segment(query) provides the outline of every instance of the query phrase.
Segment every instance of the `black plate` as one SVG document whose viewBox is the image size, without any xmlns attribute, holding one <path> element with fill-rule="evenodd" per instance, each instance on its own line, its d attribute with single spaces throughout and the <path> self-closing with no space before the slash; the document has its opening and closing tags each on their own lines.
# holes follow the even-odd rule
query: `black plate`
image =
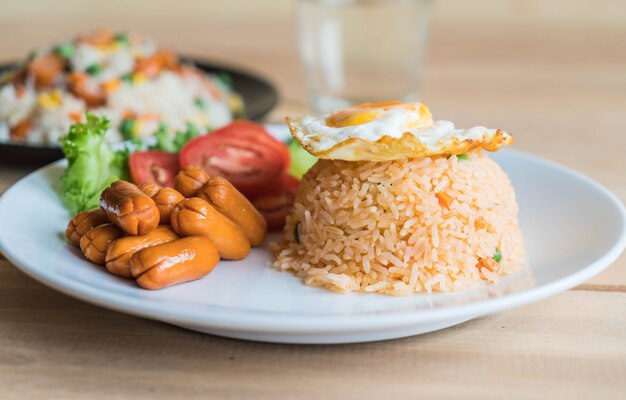
<svg viewBox="0 0 626 400">
<path fill-rule="evenodd" d="M 243 98 L 246 109 L 246 117 L 256 121 L 260 120 L 272 110 L 278 101 L 278 92 L 268 81 L 253 74 L 240 70 L 193 58 L 184 58 L 185 61 L 191 62 L 203 71 L 214 73 L 226 73 L 230 75 L 234 91 L 240 94 Z M 0 143 L 0 165 L 9 165 L 39 167 L 64 157 L 60 148 L 21 144 L 12 144 Z M 0 65 L 0 73 L 10 69 L 15 68 L 15 64 Z"/>
</svg>

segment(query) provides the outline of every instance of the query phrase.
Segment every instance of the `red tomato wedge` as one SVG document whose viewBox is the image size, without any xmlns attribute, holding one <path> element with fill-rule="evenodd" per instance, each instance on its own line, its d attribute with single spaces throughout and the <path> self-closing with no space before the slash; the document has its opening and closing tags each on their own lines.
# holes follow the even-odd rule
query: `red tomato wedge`
<svg viewBox="0 0 626 400">
<path fill-rule="evenodd" d="M 285 169 L 288 169 L 290 162 L 290 156 L 287 145 L 269 134 L 262 125 L 256 124 L 250 121 L 238 120 L 230 124 L 211 133 L 211 135 L 225 135 L 237 137 L 264 144 L 276 150 L 284 161 Z"/>
<path fill-rule="evenodd" d="M 184 168 L 191 165 L 202 166 L 209 174 L 223 177 L 230 181 L 239 191 L 249 198 L 254 198 L 274 190 L 281 185 L 281 177 L 286 167 L 284 159 L 276 148 L 261 141 L 253 141 L 246 137 L 221 133 L 221 129 L 212 133 L 195 138 L 186 144 L 181 151 L 179 157 L 180 168 Z"/>
<path fill-rule="evenodd" d="M 145 183 L 157 183 L 163 186 L 174 187 L 174 179 L 179 170 L 179 165 L 178 154 L 159 151 L 142 151 L 132 153 L 129 158 L 129 164 L 131 177 L 134 183 L 138 185 Z"/>
<path fill-rule="evenodd" d="M 273 231 L 280 230 L 284 226 L 287 215 L 290 215 L 300 182 L 295 178 L 285 172 L 281 180 L 281 186 L 273 192 L 258 197 L 252 202 L 255 207 L 264 217 L 268 225 L 268 230 Z"/>
</svg>

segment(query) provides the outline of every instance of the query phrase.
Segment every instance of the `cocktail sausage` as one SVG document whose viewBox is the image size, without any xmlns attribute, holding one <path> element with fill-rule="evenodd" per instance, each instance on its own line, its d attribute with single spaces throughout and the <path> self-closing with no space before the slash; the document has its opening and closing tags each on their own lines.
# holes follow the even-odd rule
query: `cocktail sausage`
<svg viewBox="0 0 626 400">
<path fill-rule="evenodd" d="M 108 223 L 93 228 L 80 238 L 80 247 L 83 254 L 87 259 L 97 264 L 104 264 L 107 250 L 111 242 L 125 235 L 125 232 L 123 231 L 114 224 Z"/>
<path fill-rule="evenodd" d="M 216 246 L 222 258 L 232 260 L 237 260 L 245 258 L 250 253 L 250 243 L 238 225 L 218 211 L 218 210 L 206 201 L 196 197 L 193 197 L 182 201 L 177 204 L 171 214 L 171 221 L 173 230 L 181 236 L 205 236 L 210 238 Z"/>
<path fill-rule="evenodd" d="M 161 186 L 155 183 L 144 183 L 139 187 L 141 191 L 153 199 L 159 211 L 161 224 L 169 224 L 171 212 L 176 204 L 185 198 L 183 195 L 174 189 Z"/>
<path fill-rule="evenodd" d="M 176 240 L 179 237 L 171 230 L 169 226 L 159 226 L 154 230 L 147 234 L 142 236 L 128 236 L 120 238 L 110 243 L 107 250 L 105 259 L 106 263 L 106 267 L 109 272 L 115 275 L 128 278 L 132 277 L 131 270 L 131 258 L 133 254 L 142 249 Z"/>
<path fill-rule="evenodd" d="M 160 217 L 159 211 L 154 201 L 140 190 L 136 185 L 125 181 L 116 181 L 103 191 L 100 200 L 100 206 L 106 213 L 110 221 L 128 233 L 134 235 L 144 235 L 155 229 L 159 225 Z"/>
<path fill-rule="evenodd" d="M 174 188 L 184 196 L 188 198 L 195 196 L 199 189 L 208 181 L 210 176 L 203 168 L 196 166 L 188 166 L 177 174 L 175 178 Z"/>
<path fill-rule="evenodd" d="M 94 210 L 84 211 L 77 214 L 67 224 L 66 236 L 72 245 L 79 246 L 80 244 L 80 240 L 83 235 L 93 228 L 100 225 L 105 224 L 110 222 L 105 212 L 99 208 Z"/>
<path fill-rule="evenodd" d="M 263 217 L 243 194 L 238 191 L 229 181 L 222 177 L 214 176 L 216 177 L 210 177 L 206 184 L 198 192 L 197 196 L 207 201 L 213 205 L 222 213 L 236 223 L 240 227 L 252 246 L 258 246 L 263 242 L 267 233 L 267 223 Z"/>
<path fill-rule="evenodd" d="M 209 238 L 201 236 L 191 236 L 170 242 L 146 248 L 135 253 L 131 258 L 131 271 L 133 276 L 138 277 L 137 282 L 140 286 L 146 289 L 160 289 L 173 285 L 201 278 L 211 272 L 219 260 L 219 254 L 217 248 Z"/>
</svg>

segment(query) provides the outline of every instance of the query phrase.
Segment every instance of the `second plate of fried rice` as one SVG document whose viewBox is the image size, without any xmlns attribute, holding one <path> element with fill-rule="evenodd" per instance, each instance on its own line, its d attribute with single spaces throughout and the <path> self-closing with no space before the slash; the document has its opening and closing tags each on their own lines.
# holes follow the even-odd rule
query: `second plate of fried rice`
<svg viewBox="0 0 626 400">
<path fill-rule="evenodd" d="M 252 74 L 190 58 L 180 58 L 171 50 L 159 48 L 153 40 L 131 32 L 114 32 L 104 29 L 40 47 L 20 62 L 0 66 L 0 158 L 3 163 L 38 165 L 60 158 L 59 138 L 66 133 L 70 125 L 82 119 L 88 110 L 99 115 L 106 115 L 112 122 L 112 129 L 107 133 L 109 142 L 150 138 L 157 130 L 165 130 L 171 134 L 191 127 L 201 132 L 220 127 L 237 117 L 260 119 L 272 109 L 277 101 L 277 93 L 270 83 Z"/>
</svg>

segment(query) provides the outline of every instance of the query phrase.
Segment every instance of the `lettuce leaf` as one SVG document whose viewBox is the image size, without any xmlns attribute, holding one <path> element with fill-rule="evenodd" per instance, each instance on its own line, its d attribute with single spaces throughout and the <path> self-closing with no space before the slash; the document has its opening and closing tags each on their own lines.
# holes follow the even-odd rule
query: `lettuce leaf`
<svg viewBox="0 0 626 400">
<path fill-rule="evenodd" d="M 292 138 L 288 141 L 288 149 L 291 159 L 291 164 L 289 170 L 289 174 L 293 176 L 298 179 L 301 179 L 304 174 L 317 162 L 317 158 L 312 155 L 302 148 L 298 141 Z"/>
<path fill-rule="evenodd" d="M 187 122 L 185 131 L 176 131 L 175 135 L 171 136 L 168 131 L 167 124 L 161 123 L 159 129 L 154 134 L 156 139 L 156 143 L 151 149 L 174 153 L 179 152 L 185 144 L 194 138 L 200 135 L 200 131 L 194 124 Z"/>
<path fill-rule="evenodd" d="M 98 207 L 99 198 L 102 191 L 113 181 L 129 178 L 128 165 L 129 149 L 123 149 L 115 152 L 103 138 L 109 126 L 109 120 L 105 117 L 97 117 L 88 112 L 85 123 L 78 123 L 70 127 L 69 131 L 62 139 L 62 151 L 70 164 L 62 177 L 62 190 L 67 207 L 74 213 Z"/>
</svg>

